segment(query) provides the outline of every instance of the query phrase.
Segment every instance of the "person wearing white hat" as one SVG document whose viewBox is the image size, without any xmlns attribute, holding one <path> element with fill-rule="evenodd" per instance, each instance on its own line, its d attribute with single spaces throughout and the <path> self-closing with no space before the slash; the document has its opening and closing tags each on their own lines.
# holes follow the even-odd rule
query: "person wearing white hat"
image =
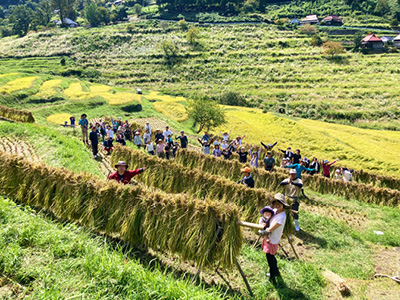
<svg viewBox="0 0 400 300">
<path fill-rule="evenodd" d="M 336 169 L 335 175 L 334 178 L 336 180 L 341 180 L 342 178 L 341 172 L 340 169 Z"/>
<path fill-rule="evenodd" d="M 152 134 L 152 129 L 150 123 L 147 121 L 145 125 L 145 131 L 148 130 L 150 135 Z"/>
<path fill-rule="evenodd" d="M 285 196 L 290 198 L 293 200 L 292 209 L 292 214 L 295 221 L 295 227 L 296 231 L 300 230 L 298 221 L 299 217 L 298 213 L 299 209 L 299 198 L 303 184 L 302 180 L 301 179 L 297 177 L 297 172 L 295 169 L 291 169 L 289 173 L 290 173 L 290 177 L 284 180 L 279 184 L 285 188 L 284 192 Z"/>
</svg>

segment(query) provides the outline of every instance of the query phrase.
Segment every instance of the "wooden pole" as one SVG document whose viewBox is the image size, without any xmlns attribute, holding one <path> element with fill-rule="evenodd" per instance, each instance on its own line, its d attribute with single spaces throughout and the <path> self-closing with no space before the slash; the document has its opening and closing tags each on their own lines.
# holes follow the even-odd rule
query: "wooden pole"
<svg viewBox="0 0 400 300">
<path fill-rule="evenodd" d="M 237 221 L 236 223 L 241 226 L 251 228 L 262 230 L 264 229 L 264 226 L 260 224 L 251 223 L 242 221 Z"/>
<path fill-rule="evenodd" d="M 299 257 L 296 251 L 292 242 L 291 237 L 287 236 L 288 240 L 289 243 L 297 259 L 299 260 Z"/>
<path fill-rule="evenodd" d="M 236 261 L 236 265 L 239 271 L 239 272 L 243 279 L 248 290 L 251 297 L 254 297 L 254 295 L 249 284 L 243 271 L 242 270 L 238 261 Z"/>
</svg>

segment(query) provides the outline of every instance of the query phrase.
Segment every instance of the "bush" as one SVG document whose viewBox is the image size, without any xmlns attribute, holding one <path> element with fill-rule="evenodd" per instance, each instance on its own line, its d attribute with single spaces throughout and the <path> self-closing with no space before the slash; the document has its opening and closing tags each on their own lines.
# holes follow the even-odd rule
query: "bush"
<svg viewBox="0 0 400 300">
<path fill-rule="evenodd" d="M 321 38 L 318 34 L 314 34 L 312 37 L 311 41 L 311 45 L 316 46 L 320 46 L 324 43 L 323 42 Z"/>
<path fill-rule="evenodd" d="M 169 27 L 169 25 L 167 21 L 162 21 L 160 22 L 160 26 L 165 32 Z"/>
<path fill-rule="evenodd" d="M 12 36 L 13 34 L 13 30 L 11 28 L 5 27 L 1 30 L 1 35 L 2 39 L 4 37 Z"/>
<path fill-rule="evenodd" d="M 284 25 L 289 24 L 290 20 L 289 22 L 289 19 L 285 18 L 281 18 L 276 20 L 275 19 L 274 24 L 280 26 Z"/>
<path fill-rule="evenodd" d="M 329 42 L 325 42 L 322 47 L 323 47 L 323 54 L 328 55 L 335 56 L 335 55 L 344 53 L 345 51 L 342 44 L 339 42 L 327 41 Z"/>
<path fill-rule="evenodd" d="M 182 19 L 178 21 L 178 25 L 181 29 L 182 30 L 186 30 L 188 29 L 188 25 L 185 19 Z"/>
<path fill-rule="evenodd" d="M 142 11 L 142 7 L 141 5 L 137 3 L 137 5 L 136 3 L 133 7 L 133 9 L 136 15 L 140 15 Z"/>
<path fill-rule="evenodd" d="M 200 34 L 199 36 L 199 29 L 197 27 L 193 27 L 189 29 L 187 33 L 186 38 L 189 44 L 193 45 L 197 45 Z"/>
<path fill-rule="evenodd" d="M 301 26 L 299 29 L 300 32 L 304 34 L 311 35 L 309 36 L 313 35 L 318 32 L 318 29 L 316 27 L 309 24 L 304 24 L 306 25 Z"/>
<path fill-rule="evenodd" d="M 170 40 L 165 40 L 161 42 L 160 46 L 162 51 L 164 52 L 165 56 L 167 59 L 172 58 L 177 56 L 179 52 L 179 48 L 177 44 L 174 42 Z"/>
</svg>

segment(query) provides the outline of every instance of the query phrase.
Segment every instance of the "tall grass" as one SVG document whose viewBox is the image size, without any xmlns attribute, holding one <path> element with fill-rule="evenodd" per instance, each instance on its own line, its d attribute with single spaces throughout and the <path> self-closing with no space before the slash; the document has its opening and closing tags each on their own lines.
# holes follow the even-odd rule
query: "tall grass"
<svg viewBox="0 0 400 300">
<path fill-rule="evenodd" d="M 109 235 L 119 235 L 121 239 L 133 244 L 143 244 L 155 250 L 175 253 L 180 255 L 183 259 L 188 259 L 204 266 L 209 266 L 219 262 L 221 266 L 229 268 L 234 265 L 240 252 L 242 241 L 241 228 L 235 223 L 240 217 L 238 206 L 212 201 L 205 201 L 182 195 L 172 195 L 150 190 L 142 185 L 132 186 L 126 186 L 113 182 L 107 182 L 101 181 L 86 173 L 77 174 L 65 169 L 59 169 L 29 162 L 18 157 L 1 153 L 0 158 L 0 193 L 13 198 L 19 202 L 54 213 L 59 219 L 75 221 L 82 225 L 88 226 L 98 232 L 104 232 Z M 222 227 L 222 234 L 218 229 L 218 221 Z"/>
</svg>

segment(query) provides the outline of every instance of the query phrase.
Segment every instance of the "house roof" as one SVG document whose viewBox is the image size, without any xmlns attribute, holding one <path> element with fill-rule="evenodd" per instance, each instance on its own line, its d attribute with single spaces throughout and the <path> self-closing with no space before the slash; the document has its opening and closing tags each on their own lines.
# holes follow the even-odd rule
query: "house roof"
<svg viewBox="0 0 400 300">
<path fill-rule="evenodd" d="M 377 37 L 373 34 L 369 34 L 371 35 L 368 35 L 361 40 L 361 42 L 382 42 L 382 40 L 378 37 Z"/>
<path fill-rule="evenodd" d="M 395 41 L 400 41 L 400 34 L 393 39 Z"/>
<path fill-rule="evenodd" d="M 325 22 L 333 21 L 336 22 L 343 22 L 343 20 L 339 17 L 336 15 L 330 15 L 326 17 L 322 20 Z"/>
<path fill-rule="evenodd" d="M 382 39 L 381 40 L 384 42 L 393 41 L 393 37 L 389 36 L 384 36 L 380 38 Z"/>
<path fill-rule="evenodd" d="M 307 21 L 313 21 L 318 22 L 319 20 L 316 14 L 312 15 L 310 15 L 306 16 L 303 20 L 302 18 L 302 22 Z"/>
</svg>

